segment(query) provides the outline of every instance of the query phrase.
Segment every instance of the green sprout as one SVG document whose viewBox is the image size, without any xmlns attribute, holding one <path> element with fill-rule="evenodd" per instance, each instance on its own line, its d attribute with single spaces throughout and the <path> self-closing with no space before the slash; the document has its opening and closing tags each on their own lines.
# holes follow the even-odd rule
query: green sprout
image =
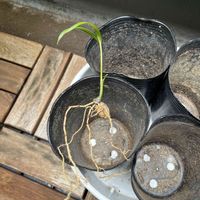
<svg viewBox="0 0 200 200">
<path fill-rule="evenodd" d="M 68 28 L 64 30 L 60 33 L 58 38 L 57 43 L 58 44 L 61 39 L 62 39 L 64 35 L 76 29 L 79 30 L 80 30 L 86 33 L 91 37 L 98 43 L 100 54 L 100 60 L 99 64 L 100 70 L 100 86 L 99 95 L 96 100 L 101 101 L 103 96 L 104 82 L 105 76 L 103 79 L 103 58 L 102 41 L 102 36 L 100 31 L 98 27 L 94 24 L 90 22 L 79 22 Z M 88 26 L 90 28 L 87 28 Z M 86 25 L 87 27 L 85 27 Z"/>
<path fill-rule="evenodd" d="M 82 130 L 83 126 L 88 130 L 88 144 L 92 137 L 92 134 L 90 124 L 90 119 L 95 116 L 97 116 L 104 119 L 109 121 L 110 127 L 110 128 L 113 127 L 112 122 L 112 120 L 108 106 L 104 103 L 103 104 L 102 100 L 104 89 L 104 81 L 106 77 L 105 75 L 103 78 L 103 57 L 102 42 L 102 38 L 101 33 L 99 29 L 95 24 L 88 22 L 79 22 L 69 28 L 66 29 L 61 32 L 58 38 L 57 43 L 62 39 L 64 35 L 74 30 L 80 30 L 86 33 L 94 39 L 97 43 L 99 47 L 100 59 L 99 66 L 100 70 L 100 83 L 99 96 L 93 99 L 92 102 L 88 103 L 84 105 L 73 105 L 68 107 L 65 113 L 64 118 L 63 126 L 64 138 L 64 144 L 61 145 L 57 147 L 59 153 L 62 158 L 62 166 L 63 172 L 65 175 L 65 158 L 62 152 L 61 153 L 61 148 L 66 147 L 68 160 L 73 166 L 75 170 L 76 179 L 76 183 L 72 185 L 71 189 L 67 196 L 66 200 L 69 200 L 70 198 L 71 193 L 80 185 L 80 177 L 78 172 L 76 163 L 73 159 L 70 147 L 70 145 L 73 141 L 75 136 Z M 66 129 L 68 118 L 68 113 L 73 109 L 78 109 L 81 108 L 85 108 L 81 125 L 78 130 L 74 132 L 70 139 Z M 93 147 L 89 144 L 90 156 L 91 160 L 96 168 L 97 171 L 104 170 L 103 168 L 98 165 L 94 157 L 93 152 Z M 113 144 L 111 144 L 114 148 Z"/>
<path fill-rule="evenodd" d="M 105 170 L 97 162 L 93 153 L 93 146 L 89 144 L 93 135 L 91 129 L 90 123 L 90 119 L 95 116 L 109 121 L 109 126 L 110 124 L 109 131 L 113 126 L 113 124 L 111 116 L 109 107 L 105 103 L 101 101 L 103 96 L 104 88 L 104 81 L 106 76 L 103 77 L 103 58 L 102 41 L 102 37 L 101 33 L 99 29 L 95 24 L 88 22 L 79 22 L 74 25 L 62 31 L 59 36 L 57 43 L 62 39 L 64 35 L 72 31 L 77 29 L 82 31 L 86 33 L 94 39 L 97 43 L 99 47 L 100 59 L 99 65 L 100 71 L 100 83 L 99 96 L 94 99 L 90 102 L 84 105 L 73 105 L 68 107 L 65 113 L 63 123 L 64 143 L 57 147 L 59 153 L 62 158 L 62 168 L 64 176 L 66 177 L 65 168 L 65 159 L 64 155 L 61 150 L 61 148 L 66 147 L 67 153 L 67 158 L 74 168 L 74 172 L 76 176 L 76 183 L 71 185 L 71 189 L 67 196 L 66 200 L 69 200 L 72 193 L 78 186 L 79 188 L 81 178 L 77 169 L 78 169 L 76 163 L 73 158 L 70 146 L 73 141 L 75 136 L 84 128 L 86 128 L 88 132 L 88 142 L 90 153 L 90 158 L 96 168 L 97 172 Z M 77 131 L 73 132 L 72 136 L 69 138 L 67 130 L 68 113 L 74 109 L 80 109 L 80 108 L 84 109 L 84 112 L 81 124 Z M 109 140 L 111 146 L 121 152 L 125 159 L 127 160 L 126 154 L 131 150 L 129 150 L 126 152 L 119 147 L 114 145 L 112 141 L 112 136 Z"/>
</svg>

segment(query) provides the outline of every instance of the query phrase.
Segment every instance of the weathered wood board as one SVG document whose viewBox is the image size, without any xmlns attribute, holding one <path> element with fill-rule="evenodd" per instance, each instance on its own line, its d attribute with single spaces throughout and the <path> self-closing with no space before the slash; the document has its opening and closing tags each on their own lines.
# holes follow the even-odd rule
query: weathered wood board
<svg viewBox="0 0 200 200">
<path fill-rule="evenodd" d="M 0 122 L 3 122 L 5 118 L 8 113 L 8 112 L 12 105 L 15 97 L 16 96 L 12 94 L 4 91 L 0 90 Z"/>
<path fill-rule="evenodd" d="M 70 57 L 70 53 L 67 53 L 47 46 L 44 50 L 30 75 L 19 96 L 15 104 L 9 114 L 5 122 L 5 123 L 17 128 L 25 131 L 32 134 L 37 126 L 42 116 L 44 111 L 50 100 L 54 91 L 56 88 L 59 81 L 62 76 L 67 64 Z"/>
<path fill-rule="evenodd" d="M 0 199 L 3 200 L 63 200 L 65 196 L 64 195 L 49 188 L 32 181 L 22 176 L 12 172 L 0 167 Z"/>
<path fill-rule="evenodd" d="M 75 55 L 74 54 L 68 66 L 56 91 L 48 106 L 47 110 L 46 110 L 44 115 L 36 131 L 35 136 L 47 140 L 47 123 L 48 119 L 52 106 L 56 99 L 64 90 L 70 86 L 70 84 L 78 72 L 83 68 L 86 63 L 85 59 L 79 56 Z"/>
<path fill-rule="evenodd" d="M 27 67 L 32 68 L 40 53 L 42 49 L 43 48 L 41 44 L 23 39 L 18 37 L 1 32 L 0 33 L 0 58 L 22 65 Z"/>
<path fill-rule="evenodd" d="M 19 66 L 2 60 L 0 60 L 0 89 L 7 90 L 5 91 L 11 92 L 17 94 L 21 88 L 30 71 L 29 69 L 22 67 Z"/>
<path fill-rule="evenodd" d="M 97 200 L 89 191 L 86 196 L 85 200 Z"/>
<path fill-rule="evenodd" d="M 35 178 L 36 179 L 44 182 L 62 190 L 66 192 L 70 191 L 71 184 L 75 183 L 76 178 L 71 168 L 66 164 L 67 181 L 65 178 L 62 171 L 61 162 L 54 154 L 48 144 L 34 140 L 31 136 L 20 134 L 14 131 L 7 128 L 3 128 L 0 133 L 0 163 Z M 84 191 L 84 187 L 80 186 L 74 191 L 74 196 L 81 198 Z"/>
</svg>

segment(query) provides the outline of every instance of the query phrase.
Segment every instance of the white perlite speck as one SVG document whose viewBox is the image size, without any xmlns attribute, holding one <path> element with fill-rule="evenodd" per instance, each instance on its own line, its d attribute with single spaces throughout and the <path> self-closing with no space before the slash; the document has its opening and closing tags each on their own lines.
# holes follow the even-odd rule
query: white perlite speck
<svg viewBox="0 0 200 200">
<path fill-rule="evenodd" d="M 151 158 L 150 157 L 148 154 L 144 154 L 143 159 L 145 162 L 149 162 Z"/>
<path fill-rule="evenodd" d="M 117 131 L 118 130 L 114 127 L 111 127 L 109 131 L 111 134 L 115 134 Z"/>
<path fill-rule="evenodd" d="M 175 165 L 174 164 L 169 162 L 167 165 L 167 169 L 170 171 L 171 171 L 175 170 Z"/>
<path fill-rule="evenodd" d="M 151 188 L 155 189 L 156 188 L 158 187 L 158 183 L 155 179 L 151 179 L 149 184 Z"/>
<path fill-rule="evenodd" d="M 111 153 L 111 157 L 112 159 L 116 159 L 118 156 L 118 152 L 114 150 L 112 150 Z"/>
<path fill-rule="evenodd" d="M 96 138 L 95 140 L 94 138 L 90 140 L 89 143 L 92 147 L 96 145 Z"/>
</svg>

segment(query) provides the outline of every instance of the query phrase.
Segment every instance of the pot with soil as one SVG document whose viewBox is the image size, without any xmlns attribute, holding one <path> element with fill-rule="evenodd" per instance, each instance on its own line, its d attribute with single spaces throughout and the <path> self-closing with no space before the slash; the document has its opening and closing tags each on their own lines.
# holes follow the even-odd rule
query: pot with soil
<svg viewBox="0 0 200 200">
<path fill-rule="evenodd" d="M 114 79 L 103 74 L 103 60 L 102 37 L 100 30 L 96 25 L 90 22 L 79 22 L 62 31 L 58 38 L 58 42 L 62 39 L 64 35 L 74 30 L 79 30 L 84 32 L 93 38 L 98 44 L 99 62 L 99 77 L 95 77 L 83 80 L 73 86 L 62 94 L 58 99 L 53 107 L 52 111 L 49 118 L 48 129 L 49 140 L 54 151 L 62 160 L 63 173 L 66 178 L 65 163 L 72 164 L 76 177 L 76 181 L 71 187 L 66 199 L 69 200 L 72 193 L 80 184 L 82 177 L 80 176 L 78 166 L 97 171 L 97 172 L 112 168 L 120 164 L 129 158 L 134 152 L 137 145 L 142 138 L 148 126 L 149 118 L 149 112 L 147 104 L 141 93 L 129 84 L 119 79 Z"/>
<path fill-rule="evenodd" d="M 199 119 L 200 115 L 200 39 L 196 39 L 184 45 L 178 50 L 176 61 L 170 69 L 169 72 L 169 83 L 171 90 L 173 94 L 179 101 L 195 118 Z"/>
<path fill-rule="evenodd" d="M 199 150 L 200 146 L 200 124 L 191 117 L 181 116 L 171 116 L 160 120 L 154 125 L 140 145 L 135 155 L 132 171 L 132 185 L 139 199 L 144 200 L 198 200 L 200 196 L 200 175 L 199 171 L 200 161 L 200 154 Z"/>
<path fill-rule="evenodd" d="M 100 30 L 102 35 L 103 41 L 104 68 L 103 73 L 109 73 L 120 76 L 128 80 L 144 94 L 148 101 L 151 101 L 156 95 L 162 81 L 170 64 L 172 63 L 175 56 L 176 48 L 174 37 L 168 27 L 159 21 L 132 17 L 128 16 L 124 16 L 112 20 L 101 27 Z M 85 56 L 90 66 L 97 72 L 99 72 L 99 67 L 98 63 L 99 59 L 98 50 L 98 43 L 93 39 L 91 39 L 86 47 Z"/>
<path fill-rule="evenodd" d="M 165 81 L 165 84 L 162 85 L 162 89 L 160 91 L 159 97 L 155 101 L 152 109 L 153 111 L 153 118 L 156 119 L 161 116 L 165 115 L 182 114 L 190 115 L 199 120 L 200 114 L 200 69 L 199 71 L 200 65 L 200 39 L 195 39 L 182 46 L 177 53 L 176 59 L 172 66 L 170 67 L 169 71 L 168 76 Z"/>
<path fill-rule="evenodd" d="M 107 77 L 104 84 L 104 95 L 102 101 L 110 108 L 110 116 L 112 116 L 112 125 L 111 127 L 109 119 L 103 117 L 103 112 L 101 117 L 102 110 L 99 110 L 101 116 L 95 115 L 90 117 L 89 121 L 87 121 L 86 117 L 89 111 L 81 107 L 75 110 L 71 110 L 68 114 L 68 119 L 66 125 L 67 134 L 71 155 L 76 165 L 92 170 L 105 170 L 113 168 L 130 158 L 140 141 L 144 135 L 149 123 L 149 112 L 147 104 L 140 92 L 129 83 L 114 77 Z M 58 147 L 62 146 L 65 142 L 63 127 L 66 111 L 70 105 L 84 105 L 91 101 L 94 97 L 98 95 L 99 87 L 99 77 L 92 77 L 80 81 L 62 93 L 53 106 L 49 119 L 48 128 L 49 136 L 49 140 L 55 153 L 61 158 Z M 69 159 L 66 146 L 60 147 L 60 149 L 67 163 L 72 164 Z M 75 136 L 74 134 L 78 129 L 79 131 Z"/>
</svg>

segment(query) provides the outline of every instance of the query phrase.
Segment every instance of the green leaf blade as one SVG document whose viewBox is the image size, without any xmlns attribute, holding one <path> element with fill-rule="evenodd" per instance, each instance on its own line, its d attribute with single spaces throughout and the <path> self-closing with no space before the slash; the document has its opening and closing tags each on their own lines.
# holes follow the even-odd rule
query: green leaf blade
<svg viewBox="0 0 200 200">
<path fill-rule="evenodd" d="M 80 30 L 86 33 L 98 42 L 101 42 L 102 41 L 101 34 L 97 26 L 94 24 L 90 22 L 79 22 L 70 27 L 64 30 L 60 33 L 58 37 L 57 44 L 58 44 L 60 40 L 64 37 L 64 35 L 76 29 Z M 89 26 L 89 27 L 93 29 L 94 32 L 93 32 L 89 29 L 82 26 L 87 25 Z"/>
<path fill-rule="evenodd" d="M 102 40 L 102 36 L 100 31 L 98 27 L 94 24 L 90 22 L 79 22 L 64 30 L 60 33 L 58 37 L 57 44 L 58 44 L 60 40 L 64 37 L 64 35 L 74 30 L 80 30 L 84 32 L 94 39 L 98 44 L 99 48 L 100 58 L 99 66 L 100 70 L 100 87 L 99 94 L 98 98 L 101 100 L 103 95 L 104 85 L 104 81 L 106 77 L 106 75 L 103 79 L 103 55 Z M 89 27 L 84 27 L 87 26 Z"/>
</svg>

